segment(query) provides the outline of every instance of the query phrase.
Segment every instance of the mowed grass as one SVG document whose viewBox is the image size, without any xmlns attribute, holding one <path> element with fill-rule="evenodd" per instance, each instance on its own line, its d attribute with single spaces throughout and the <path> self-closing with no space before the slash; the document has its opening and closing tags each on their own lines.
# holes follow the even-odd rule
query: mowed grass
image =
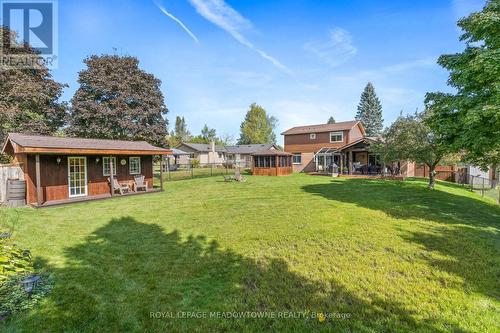
<svg viewBox="0 0 500 333">
<path fill-rule="evenodd" d="M 224 183 L 221 176 L 168 183 L 163 193 L 106 200 L 39 210 L 20 209 L 15 236 L 20 245 L 31 249 L 39 268 L 54 275 L 55 286 L 48 298 L 33 311 L 18 315 L 0 324 L 0 332 L 46 331 L 85 332 L 456 332 L 498 332 L 500 320 L 500 208 L 491 201 L 453 185 L 439 183 L 434 191 L 427 190 L 425 180 L 400 182 L 295 175 L 288 177 L 249 177 L 246 183 Z M 218 311 L 254 311 L 268 315 L 263 318 L 252 318 L 252 314 L 243 314 L 243 318 L 215 318 Z M 327 315 L 324 321 L 317 320 L 317 312 Z M 199 318 L 177 318 L 195 315 Z"/>
</svg>

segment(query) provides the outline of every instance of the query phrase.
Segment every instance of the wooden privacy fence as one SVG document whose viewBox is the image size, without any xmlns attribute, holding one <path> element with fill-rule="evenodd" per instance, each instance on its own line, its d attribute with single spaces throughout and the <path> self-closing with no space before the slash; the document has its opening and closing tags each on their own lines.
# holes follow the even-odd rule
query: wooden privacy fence
<svg viewBox="0 0 500 333">
<path fill-rule="evenodd" d="M 7 179 L 15 179 L 24 180 L 24 174 L 20 165 L 0 165 L 0 203 L 5 204 L 7 188 Z"/>
<path fill-rule="evenodd" d="M 435 167 L 436 175 L 436 179 L 448 181 L 453 182 L 457 182 L 454 178 L 454 174 L 457 170 L 457 168 L 453 166 L 437 166 Z M 415 167 L 415 177 L 419 177 L 428 178 L 429 176 L 429 167 L 425 165 L 419 165 Z"/>
</svg>

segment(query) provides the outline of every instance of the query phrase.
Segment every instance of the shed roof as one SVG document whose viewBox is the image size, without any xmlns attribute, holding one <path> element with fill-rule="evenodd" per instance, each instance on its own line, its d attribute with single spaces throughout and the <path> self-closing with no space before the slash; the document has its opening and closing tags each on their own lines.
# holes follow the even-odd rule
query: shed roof
<svg viewBox="0 0 500 333">
<path fill-rule="evenodd" d="M 59 153 L 98 154 L 111 153 L 109 154 L 154 155 L 160 155 L 171 154 L 171 150 L 154 146 L 144 141 L 134 141 L 116 140 L 98 139 L 76 138 L 61 137 L 34 135 L 29 135 L 17 133 L 9 133 L 5 144 L 1 152 L 5 151 L 8 142 L 13 143 L 15 153 Z"/>
<path fill-rule="evenodd" d="M 328 132 L 333 131 L 349 130 L 355 126 L 359 124 L 364 132 L 364 129 L 359 121 L 355 120 L 349 121 L 339 122 L 332 124 L 323 124 L 313 125 L 299 126 L 291 128 L 281 133 L 283 135 L 303 134 L 310 133 Z"/>
</svg>

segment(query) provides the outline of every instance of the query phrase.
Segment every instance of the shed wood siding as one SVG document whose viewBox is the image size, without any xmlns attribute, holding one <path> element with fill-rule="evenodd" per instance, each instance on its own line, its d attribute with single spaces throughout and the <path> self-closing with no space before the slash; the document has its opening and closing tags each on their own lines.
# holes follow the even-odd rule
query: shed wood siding
<svg viewBox="0 0 500 333">
<path fill-rule="evenodd" d="M 67 156 L 60 156 L 61 160 L 60 164 L 57 164 L 57 156 L 53 155 L 40 155 L 41 186 L 43 190 L 43 201 L 61 200 L 69 198 L 68 187 L 68 163 Z M 110 193 L 110 187 L 107 178 L 109 176 L 103 176 L 103 156 L 87 156 L 87 195 L 92 196 Z M 35 156 L 30 154 L 27 158 L 26 172 L 27 190 L 27 203 L 36 203 L 36 185 Z M 114 177 L 121 183 L 127 183 L 132 184 L 134 176 L 129 174 L 129 156 L 120 155 L 116 156 L 117 162 L 116 168 L 118 174 Z M 141 156 L 141 174 L 145 176 L 145 180 L 150 188 L 153 186 L 153 181 L 152 156 Z M 121 159 L 126 159 L 126 166 L 120 163 Z M 96 163 L 96 157 L 100 158 L 99 163 Z"/>
</svg>

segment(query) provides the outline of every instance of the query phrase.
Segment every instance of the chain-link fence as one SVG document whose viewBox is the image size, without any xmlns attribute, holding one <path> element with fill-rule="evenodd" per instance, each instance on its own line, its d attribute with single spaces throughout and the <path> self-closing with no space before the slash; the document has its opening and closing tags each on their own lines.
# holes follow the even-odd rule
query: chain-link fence
<svg viewBox="0 0 500 333">
<path fill-rule="evenodd" d="M 495 200 L 500 204 L 500 190 L 499 183 L 498 179 L 491 179 L 483 177 L 458 172 L 448 171 L 437 171 L 436 174 L 436 179 L 448 181 L 463 185 L 472 191 L 479 193 L 482 196 L 491 198 Z"/>
<path fill-rule="evenodd" d="M 238 169 L 242 172 L 248 171 L 251 168 L 244 162 L 226 162 L 222 163 L 196 163 L 176 164 L 164 163 L 162 172 L 164 181 L 171 181 L 187 179 L 209 177 L 229 175 L 234 175 Z M 155 167 L 155 177 L 159 182 L 159 163 Z"/>
</svg>

